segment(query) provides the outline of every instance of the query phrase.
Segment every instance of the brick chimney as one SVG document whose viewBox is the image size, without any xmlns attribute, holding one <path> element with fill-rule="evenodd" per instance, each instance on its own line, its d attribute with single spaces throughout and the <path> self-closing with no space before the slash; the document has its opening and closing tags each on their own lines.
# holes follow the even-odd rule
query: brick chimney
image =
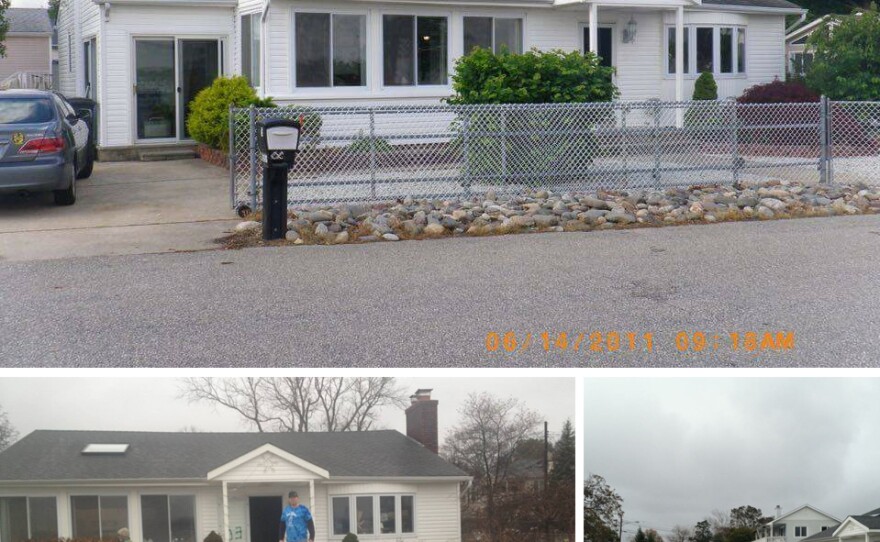
<svg viewBox="0 0 880 542">
<path fill-rule="evenodd" d="M 419 389 L 410 397 L 411 405 L 406 409 L 407 431 L 407 436 L 417 441 L 436 454 L 439 450 L 438 439 L 438 401 L 431 398 L 432 389 Z"/>
</svg>

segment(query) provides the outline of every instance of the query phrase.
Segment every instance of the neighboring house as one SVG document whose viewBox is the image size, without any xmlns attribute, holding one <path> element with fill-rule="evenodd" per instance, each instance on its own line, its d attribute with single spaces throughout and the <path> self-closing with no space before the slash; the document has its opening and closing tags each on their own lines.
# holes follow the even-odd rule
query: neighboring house
<svg viewBox="0 0 880 542">
<path fill-rule="evenodd" d="M 811 36 L 816 32 L 826 27 L 832 30 L 840 24 L 842 15 L 826 15 L 791 31 L 786 36 L 786 54 L 789 75 L 803 77 L 813 64 L 814 55 L 808 43 Z M 860 16 L 860 11 L 855 13 Z"/>
<path fill-rule="evenodd" d="M 343 105 L 435 103 L 452 94 L 450 74 L 456 59 L 478 45 L 519 52 L 531 49 L 593 50 L 617 70 L 616 80 L 623 100 L 690 99 L 699 71 L 715 72 L 721 97 L 739 96 L 747 87 L 785 77 L 784 45 L 786 16 L 804 12 L 788 0 L 456 0 L 425 0 L 408 3 L 367 0 L 62 0 L 58 22 L 61 92 L 72 95 L 89 93 L 101 103 L 99 147 L 120 157 L 144 147 L 187 142 L 185 119 L 189 100 L 218 74 L 245 74 L 263 96 L 273 96 L 278 103 L 332 104 Z"/>
<path fill-rule="evenodd" d="M 52 51 L 51 40 L 53 29 L 46 9 L 34 8 L 8 8 L 5 13 L 9 26 L 5 41 L 6 51 L 5 57 L 0 57 L 0 87 L 27 88 L 38 86 L 51 87 L 52 59 Z"/>
<path fill-rule="evenodd" d="M 133 542 L 202 542 L 211 530 L 224 535 L 224 542 L 277 542 L 279 518 L 289 491 L 295 490 L 314 515 L 318 542 L 338 541 L 351 531 L 362 541 L 460 542 L 461 538 L 460 491 L 469 477 L 422 444 L 393 430 L 360 432 L 256 433 L 167 433 L 95 431 L 34 431 L 0 454 L 0 542 L 19 542 L 59 538 L 114 537 L 119 528 L 128 527 Z"/>
<path fill-rule="evenodd" d="M 849 516 L 841 523 L 833 526 L 802 541 L 803 542 L 880 542 L 880 508 L 864 514 Z"/>
<path fill-rule="evenodd" d="M 804 505 L 785 514 L 781 514 L 781 508 L 777 507 L 776 517 L 759 527 L 756 534 L 756 540 L 763 542 L 799 542 L 836 525 L 840 524 L 840 520 L 810 505 Z"/>
</svg>

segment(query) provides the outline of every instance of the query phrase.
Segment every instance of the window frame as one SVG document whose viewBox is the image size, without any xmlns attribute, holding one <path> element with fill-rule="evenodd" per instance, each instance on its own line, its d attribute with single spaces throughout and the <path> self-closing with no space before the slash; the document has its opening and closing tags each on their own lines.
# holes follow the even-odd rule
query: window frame
<svg viewBox="0 0 880 542">
<path fill-rule="evenodd" d="M 31 499 L 53 499 L 55 503 L 55 529 L 56 537 L 60 536 L 60 515 L 59 499 L 57 495 L 53 494 L 38 494 L 34 495 L 0 495 L 0 498 L 9 499 L 25 499 L 26 519 L 28 539 L 33 539 L 33 530 L 31 508 Z M 3 540 L 2 542 L 12 542 Z"/>
<path fill-rule="evenodd" d="M 140 492 L 138 495 L 138 505 L 140 512 L 140 523 L 141 533 L 144 533 L 143 497 L 165 497 L 169 521 L 168 525 L 169 541 L 174 542 L 173 534 L 171 530 L 171 523 L 172 519 L 171 512 L 171 497 L 189 497 L 193 499 L 193 516 L 194 540 L 198 542 L 199 511 L 198 510 L 198 499 L 196 494 L 184 491 L 176 492 L 171 492 L 166 491 L 162 492 Z"/>
<path fill-rule="evenodd" d="M 309 93 L 322 94 L 345 92 L 366 92 L 372 87 L 372 60 L 371 49 L 372 43 L 370 10 L 331 9 L 321 8 L 292 8 L 288 19 L 290 35 L 289 54 L 290 78 L 289 83 L 291 92 L 295 94 Z M 329 30 L 330 55 L 329 59 L 330 69 L 329 86 L 299 87 L 297 81 L 296 17 L 297 13 L 328 15 L 330 19 Z M 358 16 L 364 18 L 364 82 L 358 86 L 334 86 L 333 29 L 333 19 L 335 15 L 346 16 Z"/>
<path fill-rule="evenodd" d="M 329 525 L 328 531 L 330 540 L 341 540 L 347 533 L 338 534 L 334 531 L 333 512 L 333 499 L 348 499 L 349 507 L 349 532 L 356 532 L 357 498 L 371 497 L 373 516 L 373 534 L 357 534 L 359 539 L 418 539 L 417 505 L 417 495 L 413 492 L 378 492 L 371 493 L 335 494 L 328 495 L 328 504 L 330 511 L 328 519 Z M 394 510 L 395 516 L 395 531 L 390 533 L 382 533 L 381 510 L 380 501 L 381 497 L 393 497 L 395 506 Z M 403 532 L 402 503 L 402 497 L 411 497 L 413 502 L 412 522 L 413 526 L 412 532 Z"/>
<path fill-rule="evenodd" d="M 96 497 L 98 500 L 98 521 L 99 535 L 103 538 L 104 536 L 102 524 L 102 513 L 101 498 L 126 498 L 126 524 L 130 526 L 132 513 L 130 499 L 130 495 L 126 493 L 99 493 L 72 493 L 68 495 L 68 506 L 70 517 L 71 538 L 77 538 L 81 536 L 75 534 L 75 522 L 73 500 L 76 497 Z M 116 533 L 112 533 L 114 536 Z"/>
<path fill-rule="evenodd" d="M 441 89 L 446 90 L 451 89 L 451 80 L 454 66 L 452 41 L 451 36 L 453 28 L 452 22 L 453 18 L 451 12 L 419 11 L 383 11 L 378 13 L 379 23 L 378 51 L 377 55 L 381 62 L 379 70 L 380 75 L 378 88 L 382 91 L 400 92 L 409 89 Z M 386 85 L 385 80 L 385 16 L 404 16 L 413 18 L 413 35 L 414 39 L 413 52 L 413 83 L 409 85 Z M 418 84 L 418 18 L 444 18 L 446 22 L 446 82 L 442 84 Z"/>
<path fill-rule="evenodd" d="M 517 54 L 522 54 L 527 50 L 525 38 L 526 38 L 526 18 L 523 14 L 505 15 L 478 13 L 469 13 L 462 14 L 461 19 L 461 33 L 462 55 L 465 56 L 472 52 L 466 48 L 465 42 L 465 25 L 466 19 L 472 18 L 477 19 L 491 19 L 491 35 L 492 51 L 497 54 L 497 50 L 498 46 L 496 42 L 496 22 L 498 19 L 505 20 L 515 20 L 519 21 L 520 27 L 520 44 L 521 50 Z"/>
<path fill-rule="evenodd" d="M 263 61 L 262 54 L 262 43 L 264 38 L 262 35 L 262 26 L 259 12 L 253 13 L 244 13 L 239 15 L 240 35 L 240 42 L 239 54 L 241 55 L 240 62 L 241 73 L 248 79 L 250 85 L 255 89 L 259 89 L 263 86 L 262 75 L 262 65 Z M 248 18 L 250 28 L 248 32 L 249 39 L 248 44 L 250 73 L 246 74 L 244 71 L 244 20 Z M 255 49 L 254 30 L 256 28 L 260 34 L 256 42 L 256 47 Z M 256 74 L 256 84 L 254 84 L 254 77 Z"/>
<path fill-rule="evenodd" d="M 801 537 L 807 537 L 808 535 L 808 531 L 807 526 L 795 526 L 795 533 L 794 535 L 796 538 Z M 798 534 L 801 533 L 803 534 Z"/>
<path fill-rule="evenodd" d="M 688 43 L 689 69 L 684 74 L 685 79 L 696 79 L 699 75 L 697 57 L 697 28 L 712 28 L 712 38 L 713 76 L 717 79 L 747 79 L 749 72 L 748 52 L 749 48 L 749 35 L 748 26 L 743 24 L 708 24 L 695 23 L 683 25 L 688 36 Z M 732 29 L 731 60 L 732 72 L 728 73 L 721 72 L 721 29 Z M 670 28 L 673 34 L 677 25 L 671 24 L 664 25 L 665 31 L 663 49 L 664 79 L 673 79 L 677 74 L 669 69 L 670 40 L 669 38 Z M 742 31 L 744 42 L 744 70 L 739 72 L 739 63 L 740 59 L 738 37 Z"/>
</svg>

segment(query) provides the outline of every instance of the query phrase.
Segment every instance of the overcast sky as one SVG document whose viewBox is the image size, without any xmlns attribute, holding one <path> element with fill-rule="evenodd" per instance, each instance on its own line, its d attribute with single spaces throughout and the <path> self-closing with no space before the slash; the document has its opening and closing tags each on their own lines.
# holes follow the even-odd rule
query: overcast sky
<svg viewBox="0 0 880 542">
<path fill-rule="evenodd" d="M 0 407 L 8 413 L 10 420 L 22 436 L 36 429 L 65 429 L 176 431 L 193 425 L 201 431 L 250 431 L 231 410 L 212 407 L 205 403 L 192 403 L 180 398 L 180 381 L 176 379 L 131 377 L 127 378 L 30 378 L 0 378 Z M 487 391 L 498 397 L 518 397 L 550 423 L 551 435 L 558 434 L 566 419 L 575 417 L 574 378 L 446 378 L 426 377 L 422 378 L 400 378 L 396 381 L 409 395 L 419 388 L 433 388 L 432 398 L 439 400 L 438 411 L 442 447 L 444 434 L 459 422 L 458 410 L 469 394 Z M 404 410 L 388 407 L 381 412 L 379 427 L 406 432 Z"/>
<path fill-rule="evenodd" d="M 807 503 L 839 518 L 880 508 L 878 461 L 880 450 L 880 379 L 834 379 L 802 378 L 634 379 L 588 379 L 585 384 L 585 472 L 602 475 L 624 499 L 625 521 L 639 521 L 642 528 L 653 527 L 663 534 L 677 524 L 692 526 L 716 509 L 726 511 L 741 505 L 752 505 L 771 516 L 777 504 L 786 512 Z M 635 531 L 639 525 L 626 525 L 627 531 Z"/>
<path fill-rule="evenodd" d="M 12 0 L 11 5 L 12 7 L 23 8 L 44 7 L 48 6 L 47 0 Z"/>
</svg>

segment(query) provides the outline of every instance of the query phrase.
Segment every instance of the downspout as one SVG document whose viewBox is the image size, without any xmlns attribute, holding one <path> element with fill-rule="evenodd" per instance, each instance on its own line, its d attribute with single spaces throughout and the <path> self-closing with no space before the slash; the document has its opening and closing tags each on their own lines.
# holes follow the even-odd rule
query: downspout
<svg viewBox="0 0 880 542">
<path fill-rule="evenodd" d="M 788 34 L 800 26 L 805 21 L 808 14 L 808 10 L 802 10 L 799 19 L 791 25 L 785 30 L 786 35 Z"/>
</svg>

